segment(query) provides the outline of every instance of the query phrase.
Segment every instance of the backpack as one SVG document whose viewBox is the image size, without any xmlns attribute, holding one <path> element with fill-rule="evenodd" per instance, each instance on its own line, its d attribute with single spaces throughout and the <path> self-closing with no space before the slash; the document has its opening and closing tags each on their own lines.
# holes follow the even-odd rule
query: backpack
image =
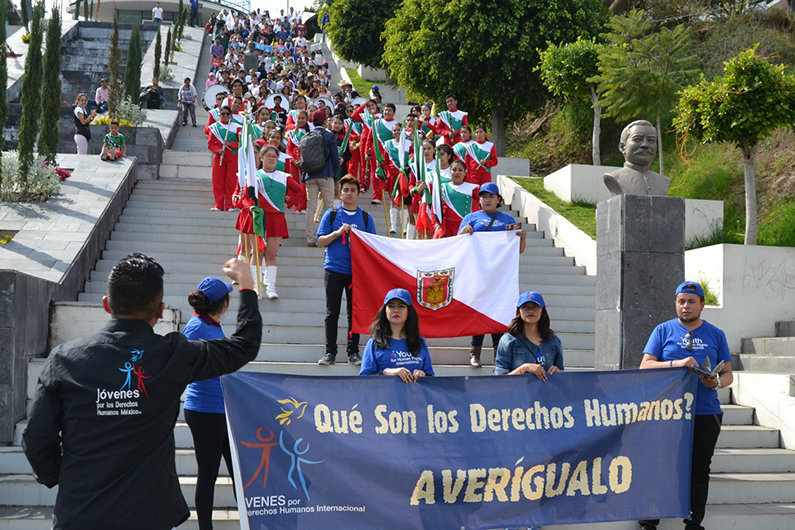
<svg viewBox="0 0 795 530">
<path fill-rule="evenodd" d="M 322 171 L 326 165 L 326 157 L 324 145 L 323 131 L 322 127 L 311 131 L 303 136 L 300 141 L 301 159 L 300 164 L 303 171 L 310 174 Z"/>
</svg>

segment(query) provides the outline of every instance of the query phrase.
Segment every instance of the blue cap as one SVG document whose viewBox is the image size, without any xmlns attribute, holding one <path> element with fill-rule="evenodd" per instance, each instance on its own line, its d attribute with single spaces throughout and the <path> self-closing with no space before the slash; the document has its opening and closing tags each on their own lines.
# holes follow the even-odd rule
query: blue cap
<svg viewBox="0 0 795 530">
<path fill-rule="evenodd" d="M 676 290 L 675 295 L 677 295 L 681 293 L 694 294 L 702 298 L 704 297 L 704 292 L 702 287 L 699 283 L 691 281 L 685 281 L 678 286 Z"/>
<path fill-rule="evenodd" d="M 520 307 L 526 303 L 531 302 L 542 308 L 545 308 L 545 302 L 540 292 L 532 291 L 527 291 L 520 294 L 517 304 L 517 307 Z"/>
<path fill-rule="evenodd" d="M 409 291 L 400 288 L 396 288 L 389 291 L 386 295 L 384 299 L 384 305 L 386 305 L 390 300 L 394 299 L 398 299 L 405 303 L 408 306 L 412 306 L 412 300 Z"/>
<path fill-rule="evenodd" d="M 371 90 L 380 90 L 378 85 L 372 85 Z"/>
<path fill-rule="evenodd" d="M 212 276 L 204 278 L 197 286 L 197 289 L 203 292 L 207 297 L 210 303 L 214 303 L 223 298 L 233 290 L 232 285 L 224 281 L 217 277 Z"/>
<path fill-rule="evenodd" d="M 488 182 L 481 185 L 478 194 L 479 196 L 484 193 L 487 193 L 495 195 L 500 195 L 499 189 L 496 183 L 492 182 Z"/>
</svg>

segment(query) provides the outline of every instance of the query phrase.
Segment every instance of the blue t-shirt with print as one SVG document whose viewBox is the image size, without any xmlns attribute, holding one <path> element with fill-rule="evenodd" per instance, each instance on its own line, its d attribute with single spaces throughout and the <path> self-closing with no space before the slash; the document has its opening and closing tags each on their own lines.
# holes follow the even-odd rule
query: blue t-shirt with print
<svg viewBox="0 0 795 530">
<path fill-rule="evenodd" d="M 188 387 L 185 396 L 184 409 L 207 413 L 225 413 L 225 409 L 222 389 L 219 376 L 208 379 L 191 383 Z M 224 339 L 225 335 L 221 327 L 204 321 L 201 317 L 194 315 L 188 322 L 182 332 L 189 340 L 207 340 Z"/>
<path fill-rule="evenodd" d="M 715 367 L 720 362 L 731 363 L 731 355 L 725 334 L 722 330 L 705 321 L 697 328 L 691 332 L 692 336 L 690 340 L 691 350 L 686 349 L 688 341 L 686 337 L 689 330 L 676 318 L 670 320 L 657 325 L 651 334 L 643 352 L 654 356 L 660 361 L 674 361 L 692 356 L 700 366 L 709 357 L 711 367 Z M 717 391 L 699 383 L 697 389 L 695 405 L 695 415 L 701 415 L 719 414 L 722 412 Z"/>
<path fill-rule="evenodd" d="M 405 368 L 412 372 L 417 369 L 423 370 L 429 376 L 435 376 L 426 342 L 423 340 L 420 350 L 417 356 L 412 355 L 407 346 L 407 341 L 403 339 L 396 339 L 389 337 L 390 348 L 386 349 L 379 348 L 371 337 L 368 342 L 363 353 L 360 375 L 372 375 L 381 373 L 385 368 Z"/>
<path fill-rule="evenodd" d="M 354 211 L 347 210 L 340 206 L 336 210 L 336 216 L 332 225 L 331 218 L 332 210 L 327 210 L 321 220 L 317 232 L 318 237 L 330 234 L 338 229 L 345 223 L 361 230 L 373 234 L 377 233 L 372 215 L 366 215 L 362 209 L 358 208 Z M 338 238 L 327 246 L 325 255 L 324 268 L 337 273 L 350 275 L 352 270 L 350 247 L 350 240 L 351 236 L 348 232 L 344 237 Z"/>
<path fill-rule="evenodd" d="M 507 225 L 517 224 L 515 220 L 511 215 L 501 211 L 495 211 L 496 215 L 490 229 L 488 228 L 492 221 L 492 215 L 481 211 L 477 211 L 468 214 L 464 217 L 459 227 L 458 232 L 460 233 L 463 228 L 468 225 L 471 226 L 474 232 L 496 231 L 505 231 Z"/>
</svg>

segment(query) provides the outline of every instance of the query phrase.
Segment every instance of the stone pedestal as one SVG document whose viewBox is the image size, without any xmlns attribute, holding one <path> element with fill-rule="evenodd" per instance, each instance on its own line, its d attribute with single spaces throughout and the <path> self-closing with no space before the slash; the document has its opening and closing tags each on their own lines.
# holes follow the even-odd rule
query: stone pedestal
<svg viewBox="0 0 795 530">
<path fill-rule="evenodd" d="M 595 367 L 600 370 L 633 369 L 639 366 L 648 337 L 656 324 L 675 316 L 674 293 L 676 286 L 684 280 L 684 233 L 685 207 L 683 199 L 675 197 L 621 195 L 601 202 L 597 205 L 597 258 Z"/>
</svg>

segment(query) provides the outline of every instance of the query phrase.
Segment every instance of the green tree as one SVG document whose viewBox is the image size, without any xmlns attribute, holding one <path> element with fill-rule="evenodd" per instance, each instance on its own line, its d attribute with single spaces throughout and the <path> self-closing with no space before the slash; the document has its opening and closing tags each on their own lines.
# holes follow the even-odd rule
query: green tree
<svg viewBox="0 0 795 530">
<path fill-rule="evenodd" d="M 505 153 L 504 119 L 519 116 L 542 105 L 546 98 L 546 92 L 535 68 L 539 62 L 537 48 L 545 47 L 547 42 L 573 42 L 580 36 L 590 38 L 600 31 L 608 15 L 599 0 L 505 0 L 498 2 L 482 2 L 478 0 L 405 0 L 393 19 L 386 22 L 384 58 L 398 84 L 407 87 L 412 95 L 442 102 L 447 93 L 455 93 L 459 98 L 462 108 L 474 115 L 491 116 L 492 139 L 500 155 Z"/>
<path fill-rule="evenodd" d="M 676 101 L 676 93 L 698 74 L 698 57 L 693 53 L 694 45 L 690 29 L 682 24 L 671 29 L 664 27 L 654 33 L 655 24 L 646 18 L 642 11 L 633 10 L 624 17 L 612 17 L 605 37 L 610 45 L 603 47 L 599 54 L 599 73 L 594 79 L 598 84 L 598 91 L 602 96 L 601 103 L 607 116 L 629 121 L 648 116 L 656 120 L 659 167 L 660 174 L 664 174 L 662 135 L 662 117 L 670 113 Z"/>
<path fill-rule="evenodd" d="M 20 12 L 23 24 L 27 31 L 29 31 L 30 18 L 31 10 L 31 0 L 20 0 Z"/>
<path fill-rule="evenodd" d="M 683 90 L 675 111 L 674 125 L 682 142 L 691 139 L 703 142 L 729 142 L 740 148 L 743 154 L 746 216 L 745 245 L 755 245 L 757 238 L 757 213 L 755 179 L 756 154 L 759 143 L 765 139 L 778 127 L 795 127 L 795 75 L 788 73 L 783 65 L 773 65 L 757 54 L 754 48 L 743 52 L 725 63 L 723 75 L 710 81 L 702 77 L 700 82 Z"/>
<path fill-rule="evenodd" d="M 141 49 L 140 32 L 140 24 L 137 22 L 132 31 L 131 38 L 128 45 L 128 50 L 124 84 L 125 94 L 125 99 L 129 99 L 134 102 L 138 100 L 139 93 L 141 86 L 140 80 L 142 55 Z"/>
<path fill-rule="evenodd" d="M 121 51 L 119 45 L 119 34 L 118 19 L 114 18 L 108 66 L 109 74 L 109 87 L 108 104 L 109 116 L 113 118 L 117 117 L 117 110 L 122 98 L 121 75 Z"/>
<path fill-rule="evenodd" d="M 20 97 L 22 108 L 18 143 L 20 180 L 24 189 L 27 185 L 27 178 L 34 161 L 34 146 L 37 136 L 41 111 L 42 55 L 41 51 L 43 38 L 42 21 L 44 13 L 44 5 L 41 0 L 33 9 L 31 23 L 31 35 L 25 65 Z"/>
<path fill-rule="evenodd" d="M 7 70 L 7 57 L 8 49 L 6 41 L 7 37 L 6 25 L 8 17 L 8 9 L 10 0 L 0 0 L 0 86 L 7 86 L 8 73 Z M 0 188 L 2 185 L 2 162 L 1 158 L 5 142 L 5 138 L 3 132 L 8 118 L 9 110 L 9 104 L 6 96 L 0 99 Z"/>
<path fill-rule="evenodd" d="M 327 32 L 334 46 L 334 51 L 342 58 L 370 67 L 376 68 L 381 66 L 381 61 L 384 50 L 384 46 L 381 35 L 385 27 L 385 22 L 393 17 L 401 2 L 400 0 L 335 0 L 329 8 L 330 16 L 330 22 L 327 28 Z"/>
<path fill-rule="evenodd" d="M 164 64 L 167 65 L 169 64 L 169 59 L 172 47 L 172 36 L 171 29 L 169 28 L 166 39 L 166 44 L 164 58 Z"/>
<path fill-rule="evenodd" d="M 600 146 L 601 114 L 602 110 L 597 89 L 597 85 L 592 78 L 597 74 L 598 54 L 602 45 L 596 43 L 595 39 L 584 39 L 580 36 L 575 42 L 561 45 L 549 44 L 546 50 L 540 52 L 540 62 L 537 68 L 546 87 L 553 95 L 573 100 L 583 100 L 590 101 L 593 109 L 592 150 L 592 160 L 594 165 L 601 165 Z"/>
<path fill-rule="evenodd" d="M 59 134 L 59 121 L 61 98 L 61 83 L 60 79 L 61 63 L 61 16 L 59 7 L 54 6 L 51 11 L 51 18 L 49 19 L 46 38 L 46 48 L 43 65 L 43 83 L 41 89 L 41 126 L 38 141 L 38 153 L 44 157 L 50 164 L 55 164 Z"/>
<path fill-rule="evenodd" d="M 155 39 L 154 60 L 153 77 L 159 78 L 160 72 L 160 64 L 162 52 L 161 35 L 159 26 L 158 28 Z"/>
</svg>

